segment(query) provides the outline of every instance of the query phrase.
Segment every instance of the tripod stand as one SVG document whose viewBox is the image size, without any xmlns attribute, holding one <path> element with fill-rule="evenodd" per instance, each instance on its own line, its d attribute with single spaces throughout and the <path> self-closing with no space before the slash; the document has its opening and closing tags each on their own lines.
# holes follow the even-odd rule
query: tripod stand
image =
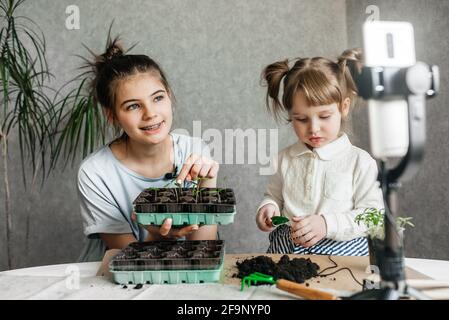
<svg viewBox="0 0 449 320">
<path fill-rule="evenodd" d="M 387 168 L 386 159 L 382 159 L 381 168 L 378 179 L 380 183 L 385 203 L 385 243 L 376 255 L 381 279 L 379 289 L 369 289 L 352 295 L 349 299 L 360 300 L 378 299 L 383 300 L 395 300 L 405 297 L 419 299 L 430 299 L 417 290 L 407 285 L 405 280 L 402 238 L 396 226 L 396 217 L 398 210 L 397 192 L 402 182 L 411 180 L 418 170 L 423 158 L 425 139 L 425 98 L 435 96 L 437 92 L 439 79 L 438 68 L 434 66 L 430 67 L 423 63 L 417 63 L 416 65 L 406 69 L 392 68 L 374 68 L 364 67 L 360 75 L 356 77 L 360 95 L 366 99 L 387 99 L 392 96 L 406 96 L 408 106 L 409 142 L 407 153 L 397 166 L 391 170 Z M 379 85 L 384 89 L 379 91 Z"/>
<path fill-rule="evenodd" d="M 402 242 L 402 238 L 396 227 L 395 218 L 398 207 L 397 198 L 397 190 L 400 185 L 398 182 L 389 181 L 388 177 L 392 178 L 394 171 L 390 171 L 386 169 L 386 163 L 382 162 L 382 169 L 379 175 L 381 183 L 383 195 L 386 200 L 385 209 L 385 245 L 376 249 L 376 256 L 379 266 L 381 281 L 379 284 L 380 288 L 362 291 L 351 296 L 350 299 L 357 300 L 396 300 L 407 297 L 422 300 L 428 300 L 429 298 L 415 289 L 407 285 L 405 280 L 404 265 L 404 259 Z"/>
</svg>

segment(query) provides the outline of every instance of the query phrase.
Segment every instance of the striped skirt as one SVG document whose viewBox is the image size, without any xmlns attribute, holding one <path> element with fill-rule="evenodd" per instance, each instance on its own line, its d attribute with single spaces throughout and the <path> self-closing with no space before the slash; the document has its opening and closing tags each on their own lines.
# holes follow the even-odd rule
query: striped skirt
<svg viewBox="0 0 449 320">
<path fill-rule="evenodd" d="M 368 247 L 368 243 L 365 237 L 356 238 L 349 241 L 337 241 L 325 238 L 321 240 L 313 246 L 308 248 L 296 245 L 291 238 L 291 230 L 289 225 L 284 224 L 278 227 L 270 233 L 269 238 L 270 244 L 267 253 L 288 254 L 335 255 L 340 256 L 366 256 L 369 254 Z"/>
</svg>

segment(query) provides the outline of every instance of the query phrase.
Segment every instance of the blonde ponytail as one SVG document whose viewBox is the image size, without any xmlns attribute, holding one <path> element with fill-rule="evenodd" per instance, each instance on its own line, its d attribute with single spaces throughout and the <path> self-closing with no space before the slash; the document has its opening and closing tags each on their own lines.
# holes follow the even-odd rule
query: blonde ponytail
<svg viewBox="0 0 449 320">
<path fill-rule="evenodd" d="M 355 48 L 353 49 L 348 49 L 343 52 L 338 59 L 338 64 L 343 75 L 346 86 L 346 96 L 350 98 L 352 102 L 358 92 L 356 84 L 354 80 L 356 75 L 360 73 L 362 67 L 362 63 L 363 57 L 361 48 Z"/>
<path fill-rule="evenodd" d="M 267 108 L 274 116 L 276 120 L 279 120 L 281 114 L 285 109 L 281 102 L 279 98 L 279 93 L 282 79 L 289 73 L 288 59 L 282 61 L 276 62 L 269 65 L 263 70 L 262 75 L 262 82 L 268 87 L 267 91 L 266 100 L 266 104 Z"/>
<path fill-rule="evenodd" d="M 321 57 L 307 58 L 296 58 L 292 67 L 289 69 L 289 60 L 285 60 L 273 63 L 267 66 L 262 73 L 262 82 L 268 87 L 266 97 L 266 107 L 274 116 L 276 120 L 280 119 L 283 112 L 289 113 L 294 106 L 296 94 L 302 92 L 308 106 L 318 106 L 336 103 L 341 107 L 346 98 L 350 98 L 352 106 L 354 100 L 357 95 L 357 88 L 352 76 L 357 74 L 361 70 L 362 62 L 362 53 L 360 49 L 351 49 L 343 52 L 337 61 Z M 279 97 L 281 88 L 281 82 L 283 86 L 282 98 Z"/>
</svg>

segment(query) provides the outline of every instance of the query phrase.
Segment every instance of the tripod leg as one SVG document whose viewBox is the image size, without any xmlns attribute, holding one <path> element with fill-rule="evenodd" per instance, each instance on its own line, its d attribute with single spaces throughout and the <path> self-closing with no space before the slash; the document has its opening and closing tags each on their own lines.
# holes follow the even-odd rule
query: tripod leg
<svg viewBox="0 0 449 320">
<path fill-rule="evenodd" d="M 418 290 L 412 287 L 407 287 L 406 291 L 407 295 L 418 300 L 430 300 L 432 299 Z"/>
<path fill-rule="evenodd" d="M 353 300 L 398 300 L 400 296 L 398 291 L 394 290 L 390 288 L 383 288 L 381 289 L 372 289 L 364 291 L 359 292 L 349 297 L 348 298 L 348 299 Z"/>
</svg>

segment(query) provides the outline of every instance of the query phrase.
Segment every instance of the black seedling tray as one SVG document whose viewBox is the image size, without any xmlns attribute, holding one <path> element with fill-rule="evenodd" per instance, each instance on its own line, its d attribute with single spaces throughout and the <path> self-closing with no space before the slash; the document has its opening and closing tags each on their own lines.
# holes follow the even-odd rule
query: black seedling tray
<svg viewBox="0 0 449 320">
<path fill-rule="evenodd" d="M 235 212 L 235 206 L 236 202 L 233 189 L 206 188 L 149 188 L 142 191 L 133 203 L 135 212 L 138 213 L 231 213 Z"/>
<path fill-rule="evenodd" d="M 179 241 L 174 240 L 171 241 L 134 242 L 122 250 L 111 259 L 109 266 L 111 271 L 138 271 L 161 270 L 200 270 L 219 269 L 222 263 L 224 255 L 224 240 L 213 240 Z"/>
</svg>

